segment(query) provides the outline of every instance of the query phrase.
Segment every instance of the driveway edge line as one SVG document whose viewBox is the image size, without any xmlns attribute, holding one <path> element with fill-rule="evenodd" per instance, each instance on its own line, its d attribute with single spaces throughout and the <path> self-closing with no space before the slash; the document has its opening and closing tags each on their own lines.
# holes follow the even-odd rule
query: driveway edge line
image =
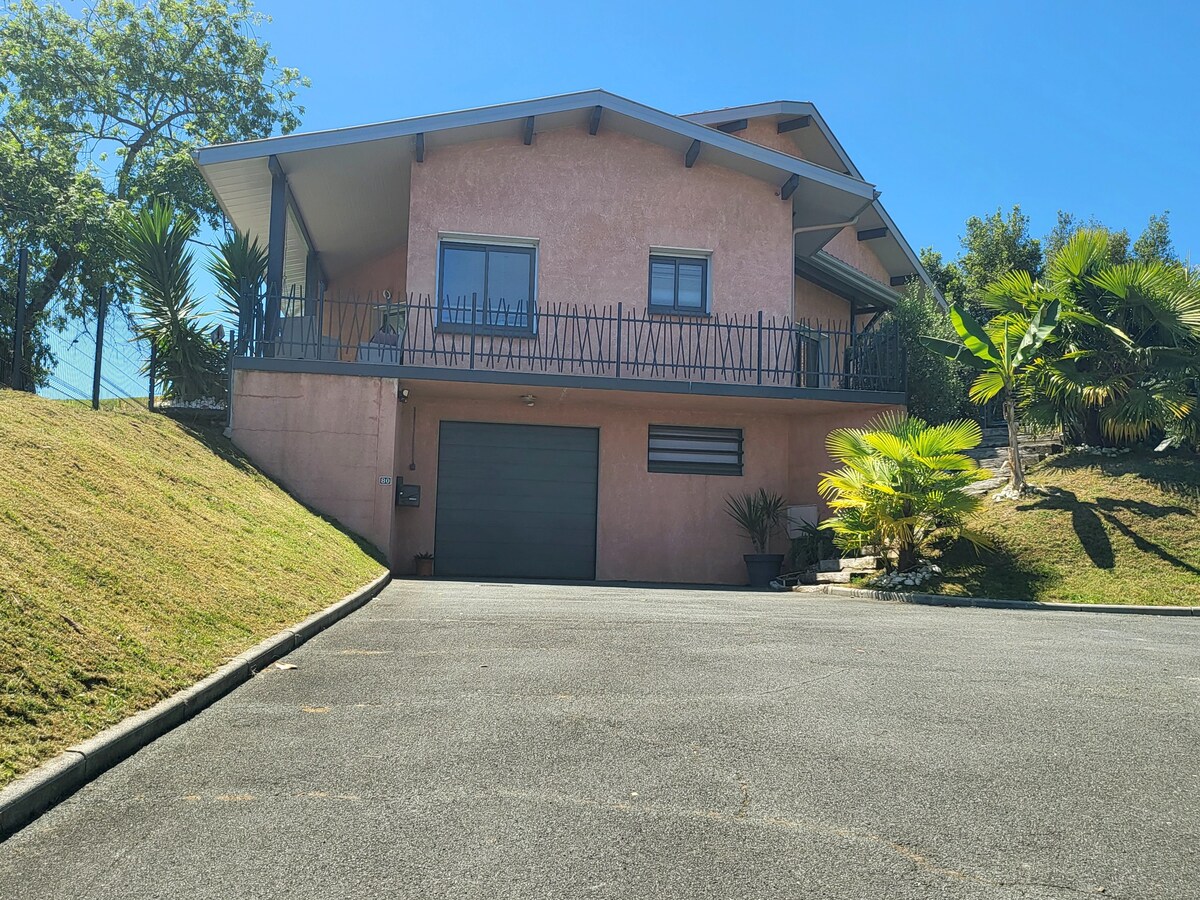
<svg viewBox="0 0 1200 900">
<path fill-rule="evenodd" d="M 965 607 L 1059 612 L 1063 611 L 1171 616 L 1200 616 L 1200 606 L 1169 606 L 1068 603 L 999 599 L 933 594 L 886 591 L 825 585 L 817 590 L 803 592 L 922 605 L 948 607 Z"/>
<path fill-rule="evenodd" d="M 377 596 L 391 580 L 391 572 L 386 572 L 380 577 L 328 607 L 250 648 L 200 681 L 181 690 L 147 709 L 132 715 L 92 737 L 67 749 L 0 790 L 0 841 L 4 840 L 103 772 L 132 755 L 244 683 L 258 671 L 282 657 Z"/>
</svg>

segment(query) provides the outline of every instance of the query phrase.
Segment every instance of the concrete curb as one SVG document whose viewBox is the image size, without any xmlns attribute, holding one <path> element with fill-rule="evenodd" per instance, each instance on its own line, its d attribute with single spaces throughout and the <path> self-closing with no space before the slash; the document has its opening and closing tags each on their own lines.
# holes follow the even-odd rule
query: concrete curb
<svg viewBox="0 0 1200 900">
<path fill-rule="evenodd" d="M 0 842 L 97 776 L 193 716 L 249 679 L 258 671 L 282 657 L 378 595 L 391 579 L 389 572 L 334 604 L 252 647 L 195 684 L 70 748 L 9 785 L 0 792 Z"/>
<path fill-rule="evenodd" d="M 823 593 L 829 595 L 942 607 L 965 607 L 1059 612 L 1063 611 L 1080 612 L 1131 614 L 1166 616 L 1200 616 L 1200 606 L 1179 607 L 1163 606 L 1042 602 L 886 591 L 826 585 L 804 593 Z"/>
</svg>

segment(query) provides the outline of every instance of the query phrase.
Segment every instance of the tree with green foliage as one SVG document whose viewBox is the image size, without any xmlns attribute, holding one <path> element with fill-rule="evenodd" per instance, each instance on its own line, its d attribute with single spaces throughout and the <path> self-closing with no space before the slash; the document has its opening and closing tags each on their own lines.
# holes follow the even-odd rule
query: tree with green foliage
<svg viewBox="0 0 1200 900">
<path fill-rule="evenodd" d="M 1043 345 L 1056 330 L 1061 303 L 1026 271 L 1016 270 L 1002 276 L 986 288 L 990 300 L 1017 295 L 1029 298 L 1029 308 L 1036 310 L 1027 318 L 1016 316 L 998 316 L 985 326 L 959 305 L 950 308 L 949 319 L 959 339 L 953 342 L 936 336 L 925 336 L 923 340 L 929 348 L 953 360 L 970 366 L 978 372 L 968 394 L 975 403 L 985 403 L 998 396 L 1002 397 L 1009 438 L 1010 480 L 1007 495 L 1017 499 L 1028 491 L 1021 456 L 1017 401 L 1018 380 L 1035 360 Z"/>
<path fill-rule="evenodd" d="M 933 424 L 939 424 L 973 414 L 968 395 L 968 388 L 974 371 L 964 364 L 949 359 L 928 347 L 921 339 L 927 334 L 949 340 L 954 339 L 955 335 L 944 308 L 932 292 L 924 284 L 912 283 L 906 289 L 896 307 L 881 318 L 880 331 L 892 324 L 896 328 L 905 351 L 907 392 L 907 408 L 911 414 Z"/>
<path fill-rule="evenodd" d="M 1012 271 L 1027 271 L 1035 280 L 1041 273 L 1044 261 L 1041 241 L 1031 235 L 1029 217 L 1022 212 L 1020 205 L 1014 205 L 1006 217 L 1001 209 L 985 217 L 973 216 L 966 221 L 966 232 L 960 239 L 963 252 L 956 260 L 946 262 L 940 253 L 930 248 L 921 250 L 921 260 L 937 287 L 950 304 L 964 306 L 977 318 L 986 319 L 989 314 L 981 299 L 986 286 L 1005 273 Z"/>
<path fill-rule="evenodd" d="M 1144 262 L 1158 261 L 1169 263 L 1178 263 L 1170 234 L 1169 211 L 1150 215 L 1147 226 L 1132 245 L 1128 229 L 1110 229 L 1093 216 L 1085 220 L 1064 210 L 1058 210 L 1055 226 L 1044 240 L 1046 262 L 1048 267 L 1065 245 L 1080 231 L 1104 232 L 1107 238 L 1107 261 L 1115 265 L 1134 260 Z"/>
<path fill-rule="evenodd" d="M 1178 263 L 1178 257 L 1175 252 L 1170 234 L 1169 210 L 1165 210 L 1161 215 L 1151 214 L 1146 228 L 1133 244 L 1133 257 L 1137 260 L 1143 262 L 1159 261 L 1167 263 Z"/>
<path fill-rule="evenodd" d="M 828 453 L 842 468 L 822 475 L 818 489 L 836 515 L 820 524 L 832 532 L 836 546 L 850 552 L 872 551 L 885 559 L 888 571 L 912 569 L 928 546 L 940 537 L 965 538 L 979 546 L 987 546 L 986 539 L 965 527 L 966 518 L 979 507 L 980 499 L 967 493 L 965 489 L 986 476 L 964 452 L 978 446 L 983 436 L 977 422 L 961 420 L 931 426 L 919 418 L 897 413 L 886 413 L 865 428 L 834 429 L 827 438 Z"/>
<path fill-rule="evenodd" d="M 269 20 L 246 0 L 97 0 L 74 16 L 59 3 L 11 0 L 0 22 L 0 186 L 0 282 L 12 293 L 17 248 L 31 248 L 27 345 L 29 358 L 46 360 L 39 338 L 51 301 L 60 300 L 67 315 L 81 315 L 118 263 L 124 212 L 160 195 L 170 197 L 178 208 L 216 226 L 220 211 L 189 155 L 200 145 L 254 138 L 296 129 L 303 110 L 295 100 L 305 81 L 293 68 L 282 67 L 256 32 Z M 113 299 L 119 304 L 126 298 L 118 281 Z"/>
<path fill-rule="evenodd" d="M 1130 238 L 1127 229 L 1115 230 L 1109 229 L 1093 216 L 1085 221 L 1074 214 L 1060 209 L 1057 213 L 1055 226 L 1044 240 L 1046 264 L 1051 264 L 1063 247 L 1081 230 L 1103 231 L 1107 237 L 1107 254 L 1110 261 L 1115 264 L 1124 262 L 1129 258 Z"/>
<path fill-rule="evenodd" d="M 193 255 L 188 245 L 198 229 L 198 220 L 190 213 L 177 214 L 173 206 L 164 200 L 156 200 L 128 219 L 124 227 L 122 253 L 128 264 L 139 307 L 134 316 L 135 335 L 152 343 L 157 361 L 156 372 L 166 386 L 164 397 L 182 403 L 225 398 L 226 384 L 223 375 L 223 346 L 211 337 L 204 325 L 200 302 L 193 292 Z"/>
<path fill-rule="evenodd" d="M 1061 300 L 1063 312 L 1060 334 L 1051 351 L 1033 365 L 1023 404 L 1026 413 L 1038 423 L 1058 425 L 1088 444 L 1126 444 L 1147 439 L 1154 431 L 1174 434 L 1194 443 L 1200 434 L 1197 424 L 1197 387 L 1200 382 L 1200 272 L 1160 259 L 1111 262 L 1109 233 L 1102 229 L 1085 229 L 1075 233 L 1054 258 L 1046 273 L 1046 289 Z M 989 293 L 988 304 L 1012 323 L 1027 321 L 1042 301 L 1042 286 L 1023 283 Z"/>
</svg>

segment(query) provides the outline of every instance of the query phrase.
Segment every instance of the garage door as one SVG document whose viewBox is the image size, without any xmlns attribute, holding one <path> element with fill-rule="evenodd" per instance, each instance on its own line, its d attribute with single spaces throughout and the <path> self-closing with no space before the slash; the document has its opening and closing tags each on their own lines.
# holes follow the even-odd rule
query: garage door
<svg viewBox="0 0 1200 900">
<path fill-rule="evenodd" d="M 593 579 L 595 575 L 598 442 L 597 429 L 457 422 L 442 422 L 440 430 L 435 536 L 436 569 L 439 575 L 454 576 L 567 579 Z"/>
</svg>

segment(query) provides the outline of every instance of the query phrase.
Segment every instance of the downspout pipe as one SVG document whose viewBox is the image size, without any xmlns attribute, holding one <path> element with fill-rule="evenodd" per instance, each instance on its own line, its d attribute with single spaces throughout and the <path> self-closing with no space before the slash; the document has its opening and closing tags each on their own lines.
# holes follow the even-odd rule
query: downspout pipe
<svg viewBox="0 0 1200 900">
<path fill-rule="evenodd" d="M 875 201 L 880 196 L 877 190 L 874 197 L 863 205 L 849 220 L 841 222 L 795 227 L 792 231 L 793 237 L 799 234 L 817 231 L 833 229 L 841 230 L 843 228 L 857 224 L 861 216 Z"/>
</svg>

